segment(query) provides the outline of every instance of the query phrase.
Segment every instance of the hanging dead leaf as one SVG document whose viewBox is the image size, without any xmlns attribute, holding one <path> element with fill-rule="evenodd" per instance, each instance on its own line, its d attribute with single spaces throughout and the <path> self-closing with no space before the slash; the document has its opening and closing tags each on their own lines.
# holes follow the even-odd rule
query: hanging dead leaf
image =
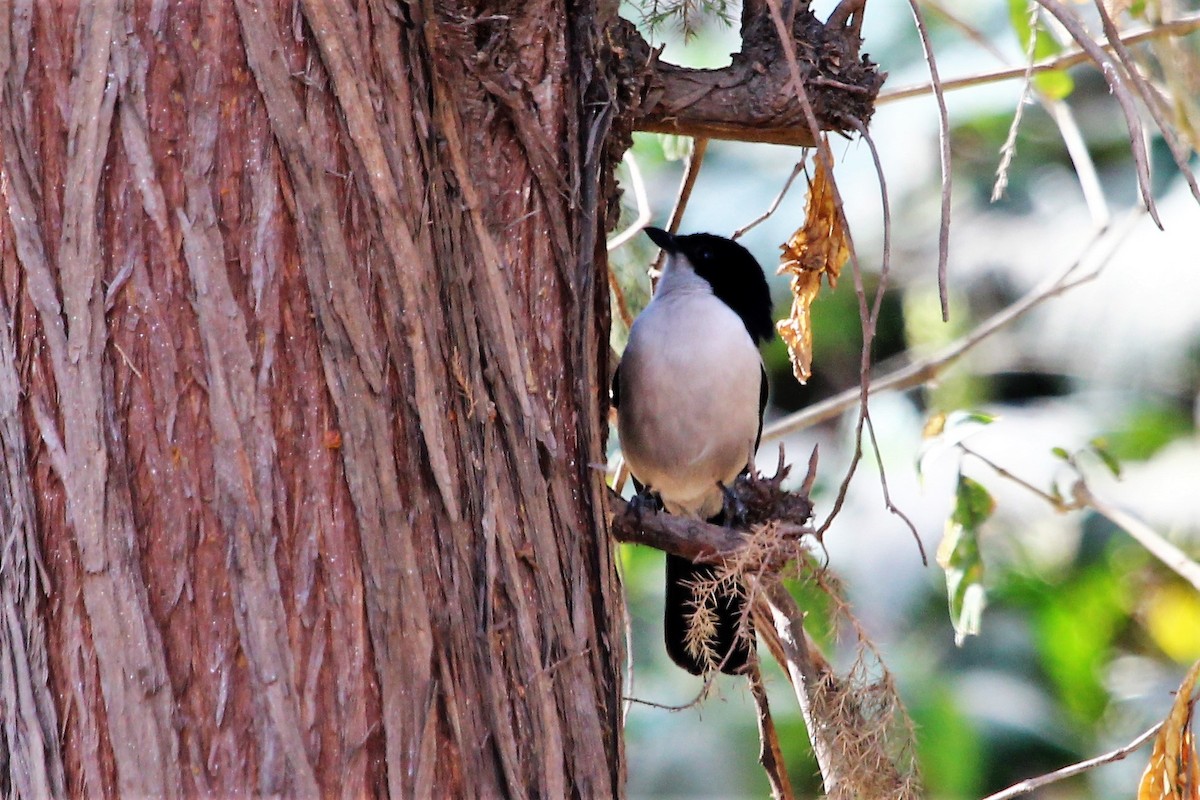
<svg viewBox="0 0 1200 800">
<path fill-rule="evenodd" d="M 793 300 L 789 317 L 777 323 L 777 329 L 788 348 L 794 374 L 802 384 L 811 376 L 812 340 L 810 308 L 819 291 L 822 276 L 826 277 L 831 288 L 835 288 L 841 270 L 849 256 L 849 245 L 844 222 L 836 203 L 832 183 L 832 165 L 818 150 L 814 175 L 810 183 L 804 226 L 795 231 L 783 247 L 777 274 L 791 275 L 790 283 Z"/>
<path fill-rule="evenodd" d="M 1193 697 L 1200 672 L 1200 661 L 1197 661 L 1189 671 L 1179 689 L 1171 710 L 1155 739 L 1152 753 L 1138 791 L 1137 800 L 1200 800 L 1200 770 L 1192 726 L 1195 707 L 1198 697 Z"/>
</svg>

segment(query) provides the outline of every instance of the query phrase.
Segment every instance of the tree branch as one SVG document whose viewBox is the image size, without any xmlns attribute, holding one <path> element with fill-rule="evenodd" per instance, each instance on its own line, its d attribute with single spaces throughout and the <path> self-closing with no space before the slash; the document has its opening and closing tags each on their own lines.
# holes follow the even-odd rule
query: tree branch
<svg viewBox="0 0 1200 800">
<path fill-rule="evenodd" d="M 756 706 L 760 737 L 760 762 L 766 773 L 771 786 L 773 800 L 793 800 L 794 794 L 787 772 L 778 736 L 769 708 L 768 698 L 757 659 L 752 662 L 747 677 Z"/>
<path fill-rule="evenodd" d="M 1024 780 L 1000 792 L 988 796 L 983 800 L 1007 800 L 1030 792 L 1043 786 L 1074 776 L 1101 765 L 1121 760 L 1140 747 L 1156 734 L 1164 723 L 1160 722 L 1141 734 L 1127 745 L 1100 756 L 1068 766 L 1047 774 Z"/>
<path fill-rule="evenodd" d="M 827 795 L 831 798 L 847 797 L 849 768 L 839 762 L 837 755 L 840 751 L 836 739 L 837 731 L 819 716 L 818 710 L 824 705 L 820 694 L 831 686 L 835 680 L 831 667 L 822 657 L 814 658 L 803 626 L 804 614 L 785 587 L 776 582 L 761 587 L 764 591 L 765 616 L 772 621 L 773 626 L 759 626 L 758 630 L 789 677 L 798 700 Z"/>
<path fill-rule="evenodd" d="M 625 55 L 630 75 L 643 74 L 642 102 L 633 125 L 636 130 L 709 138 L 815 147 L 804 113 L 789 86 L 790 76 L 762 2 L 749 5 L 743 18 L 741 50 L 733 55 L 730 66 L 718 69 L 690 69 L 658 60 L 659 50 L 653 50 L 630 21 L 621 20 L 612 28 L 617 51 Z M 861 9 L 845 21 L 833 17 L 824 25 L 806 7 L 796 8 L 792 28 L 795 47 L 803 67 L 805 85 L 821 130 L 853 131 L 852 119 L 865 125 L 873 114 L 874 102 L 885 76 L 871 60 L 859 56 L 861 41 L 858 31 Z"/>
<path fill-rule="evenodd" d="M 1125 34 L 1119 41 L 1127 46 L 1158 38 L 1184 36 L 1200 28 L 1200 14 L 1189 15 L 1142 30 Z M 940 85 L 944 92 L 990 83 L 1024 78 L 1028 67 L 1020 66 L 991 71 L 949 80 L 943 80 Z M 1076 48 L 1055 56 L 1036 62 L 1030 71 L 1035 74 L 1053 70 L 1059 70 L 1092 61 L 1091 55 L 1081 49 Z M 881 93 L 876 102 L 880 104 L 927 94 L 935 91 L 932 82 L 921 85 L 895 88 Z M 1111 51 L 1112 43 L 1100 47 Z"/>
<path fill-rule="evenodd" d="M 732 528 L 711 524 L 701 520 L 654 511 L 636 511 L 622 498 L 611 491 L 608 497 L 613 516 L 611 523 L 612 537 L 621 542 L 644 545 L 691 560 L 696 563 L 721 564 L 738 554 L 748 542 L 745 532 Z M 778 521 L 775 533 L 782 538 L 797 540 L 814 532 L 810 526 Z"/>
<path fill-rule="evenodd" d="M 1093 495 L 1085 482 L 1081 479 L 1074 484 L 1073 494 L 1076 502 L 1081 506 L 1089 506 L 1112 523 L 1126 532 L 1153 555 L 1200 591 L 1200 564 L 1192 560 L 1181 550 L 1144 522 L 1131 514 Z"/>
</svg>

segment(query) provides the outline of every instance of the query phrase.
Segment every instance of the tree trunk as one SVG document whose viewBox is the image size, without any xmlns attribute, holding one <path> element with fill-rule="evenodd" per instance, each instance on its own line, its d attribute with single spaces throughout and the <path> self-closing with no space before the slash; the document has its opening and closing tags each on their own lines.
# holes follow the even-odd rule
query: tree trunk
<svg viewBox="0 0 1200 800">
<path fill-rule="evenodd" d="M 622 793 L 620 597 L 602 508 L 603 402 L 608 350 L 603 236 L 614 152 L 606 151 L 617 86 L 600 35 L 616 10 L 548 0 L 481 3 L 324 0 L 169 3 L 99 0 L 75 6 L 21 0 L 0 4 L 0 493 L 0 797 L 282 794 L 309 796 L 610 796 Z"/>
</svg>

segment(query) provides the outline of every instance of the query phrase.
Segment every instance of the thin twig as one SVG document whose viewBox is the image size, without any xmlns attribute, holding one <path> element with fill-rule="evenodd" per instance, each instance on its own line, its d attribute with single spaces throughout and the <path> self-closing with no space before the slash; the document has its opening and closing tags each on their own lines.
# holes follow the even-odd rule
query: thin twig
<svg viewBox="0 0 1200 800">
<path fill-rule="evenodd" d="M 960 17 L 935 0 L 922 0 L 922 4 L 942 17 L 966 36 L 1003 64 L 1006 60 L 1004 53 L 976 27 Z M 930 88 L 932 92 L 932 84 Z"/>
<path fill-rule="evenodd" d="M 638 234 L 641 230 L 651 219 L 651 212 L 644 180 L 636 158 L 631 149 L 626 151 L 623 157 L 623 161 L 627 166 L 634 194 L 637 211 L 637 215 L 635 219 L 625 230 L 608 240 L 606 244 L 607 251 L 611 252 L 624 244 Z"/>
<path fill-rule="evenodd" d="M 1124 35 L 1119 40 L 1127 46 L 1154 39 L 1184 36 L 1200 28 L 1200 14 L 1193 14 L 1147 29 Z M 941 87 L 944 92 L 1004 81 L 1024 78 L 1027 68 L 1023 66 L 995 70 L 943 81 Z M 1061 54 L 1038 61 L 1033 68 L 1033 74 L 1069 68 L 1079 64 L 1092 62 L 1092 56 L 1079 47 Z M 876 106 L 891 102 L 931 94 L 935 88 L 932 83 L 918 85 L 882 91 L 876 99 Z M 1103 47 L 1107 50 L 1112 48 L 1110 44 Z"/>
<path fill-rule="evenodd" d="M 996 177 L 990 199 L 992 203 L 999 201 L 1003 196 L 1008 183 L 1008 174 L 1011 163 L 1016 153 L 1016 142 L 1026 103 L 1032 89 L 1032 70 L 1037 39 L 1037 25 L 1038 7 L 1031 3 L 1031 13 L 1027 24 L 1031 32 L 1027 47 L 1027 67 L 1020 95 L 1006 139 L 1001 149 L 1001 159 L 996 172 Z"/>
<path fill-rule="evenodd" d="M 1049 504 L 1057 511 L 1062 512 L 1077 510 L 1079 506 L 1042 490 L 1028 481 L 1013 473 L 977 451 L 960 442 L 957 446 L 959 450 L 984 464 L 999 476 L 1020 486 Z"/>
<path fill-rule="evenodd" d="M 847 245 L 862 328 L 863 342 L 860 353 L 859 420 L 856 428 L 854 454 L 841 483 L 833 509 L 820 530 L 824 531 L 839 512 L 862 455 L 863 420 L 866 414 L 870 385 L 870 355 L 875 333 L 875 319 L 868 309 L 861 266 L 849 227 L 840 191 L 832 172 L 833 157 L 831 149 L 825 138 L 818 135 L 819 127 L 801 77 L 794 45 L 790 33 L 791 28 L 785 25 L 778 0 L 768 0 L 768 6 L 788 67 L 793 90 L 817 143 L 819 159 L 824 159 L 830 170 L 829 186 Z M 877 294 L 877 306 L 881 295 Z"/>
<path fill-rule="evenodd" d="M 957 448 L 988 466 L 1001 477 L 1014 483 L 1039 497 L 1060 512 L 1075 511 L 1089 507 L 1126 532 L 1155 557 L 1190 583 L 1200 592 L 1200 565 L 1163 536 L 1137 517 L 1095 496 L 1081 475 L 1073 484 L 1071 500 L 1061 498 L 1046 492 L 960 442 Z M 1078 473 L 1078 466 L 1072 461 L 1072 465 Z"/>
<path fill-rule="evenodd" d="M 845 772 L 837 757 L 836 729 L 827 721 L 819 718 L 815 711 L 820 705 L 819 695 L 826 681 L 827 672 L 819 668 L 807 646 L 808 639 L 803 627 L 804 614 L 782 584 L 774 583 L 765 587 L 764 596 L 768 617 L 774 624 L 769 629 L 771 635 L 766 637 L 772 650 L 777 650 L 784 656 L 778 659 L 791 681 L 805 721 L 814 755 L 821 773 L 826 794 L 832 797 L 844 797 L 849 784 Z"/>
<path fill-rule="evenodd" d="M 1112 238 L 1119 245 L 1135 221 L 1144 213 L 1139 206 L 1119 225 L 1102 227 L 1085 247 L 1084 252 L 1064 270 L 1032 290 L 1022 298 L 986 320 L 966 335 L 933 355 L 871 381 L 870 390 L 872 394 L 887 390 L 902 390 L 919 386 L 933 379 L 982 341 L 1008 326 L 1042 303 L 1096 277 L 1115 253 L 1115 247 L 1100 257 L 1092 271 L 1080 277 L 1077 273 L 1094 248 L 1107 238 Z M 766 442 L 835 418 L 860 402 L 860 387 L 853 387 L 819 403 L 775 421 L 763 430 L 762 441 Z"/>
<path fill-rule="evenodd" d="M 1107 39 L 1112 50 L 1126 70 L 1127 75 L 1160 131 L 1176 164 L 1189 186 L 1194 198 L 1200 201 L 1200 189 L 1189 164 L 1191 150 L 1182 146 L 1173 128 L 1153 99 L 1148 81 L 1142 76 L 1134 59 L 1121 39 L 1120 31 L 1115 26 L 1102 0 L 1094 0 Z"/>
<path fill-rule="evenodd" d="M 673 234 L 678 232 L 681 221 L 697 179 L 707 150 L 709 138 L 698 137 L 693 140 L 692 150 L 687 160 L 684 173 L 668 223 L 667 230 Z M 656 275 L 660 271 L 666 254 L 660 251 L 652 266 L 652 275 Z"/>
<path fill-rule="evenodd" d="M 892 501 L 883 466 L 881 453 L 872 420 L 868 415 L 866 419 L 868 434 L 879 463 L 880 480 L 883 497 L 887 510 L 895 516 L 899 517 L 905 524 L 911 533 L 918 548 L 923 566 L 928 566 L 927 554 L 918 530 L 912 520 Z"/>
<path fill-rule="evenodd" d="M 730 238 L 736 240 L 774 214 L 787 194 L 796 177 L 804 170 L 807 160 L 807 151 L 805 156 L 796 164 L 779 193 L 765 212 L 733 233 Z"/>
<path fill-rule="evenodd" d="M 628 303 L 624 292 L 610 264 L 608 271 L 608 279 L 609 285 L 617 306 L 618 315 L 627 330 L 631 328 L 633 323 L 633 318 L 628 306 Z"/>
<path fill-rule="evenodd" d="M 1100 756 L 1068 766 L 1044 775 L 1024 780 L 1000 792 L 988 796 L 982 800 L 1008 800 L 1050 784 L 1082 773 L 1099 766 L 1121 760 L 1142 746 L 1156 734 L 1164 723 L 1159 722 L 1140 735 L 1127 745 Z"/>
<path fill-rule="evenodd" d="M 1153 555 L 1200 591 L 1200 564 L 1190 559 L 1185 553 L 1148 525 L 1133 515 L 1094 496 L 1081 478 L 1074 486 L 1073 495 L 1077 503 L 1088 506 L 1125 531 Z"/>
<path fill-rule="evenodd" d="M 1107 225 L 1111 219 L 1111 213 L 1101 185 L 1095 165 L 1085 140 L 1069 104 L 1063 101 L 1050 98 L 1038 92 L 1041 102 L 1056 124 L 1059 130 L 1075 170 L 1085 202 L 1092 217 L 1093 223 L 1098 226 Z"/>
<path fill-rule="evenodd" d="M 628 704 L 634 704 L 672 712 L 679 712 L 698 707 L 709 694 L 714 683 L 717 672 L 713 671 L 706 676 L 702 686 L 694 698 L 686 704 L 678 705 L 663 704 L 631 696 L 625 696 L 621 699 Z"/>
<path fill-rule="evenodd" d="M 841 483 L 829 514 L 817 531 L 817 537 L 819 541 L 843 507 L 848 492 L 850 479 L 861 457 L 862 426 L 866 425 L 879 467 L 879 475 L 885 503 L 890 512 L 900 517 L 907 525 L 917 544 L 923 564 L 927 564 L 927 557 L 919 533 L 907 515 L 891 501 L 882 456 L 869 414 L 869 408 L 860 391 L 860 415 L 857 423 L 856 440 L 859 444 L 853 457 L 845 479 Z M 891 234 L 892 230 L 889 195 L 885 176 L 877 148 L 864 125 L 856 122 L 857 131 L 869 147 L 880 185 L 883 221 L 883 250 L 879 281 L 869 319 L 869 329 L 874 331 L 881 313 L 883 296 L 890 276 Z M 859 387 L 869 387 L 869 360 L 864 353 L 860 374 L 862 379 Z"/>
<path fill-rule="evenodd" d="M 1126 532 L 1153 555 L 1200 591 L 1200 565 L 1151 527 L 1133 515 L 1116 507 L 1094 495 L 1087 484 L 1076 461 L 1072 458 L 1067 460 L 1078 476 L 1073 485 L 1070 499 L 1046 492 L 960 442 L 957 446 L 959 450 L 983 463 L 1001 477 L 1014 483 L 1032 493 L 1052 506 L 1056 511 L 1065 512 L 1090 508 L 1095 511 Z"/>
<path fill-rule="evenodd" d="M 768 778 L 774 800 L 790 800 L 795 797 L 787 772 L 777 732 L 770 713 L 767 693 L 762 678 L 757 656 L 751 662 L 747 677 L 756 708 L 760 739 L 760 761 Z"/>
<path fill-rule="evenodd" d="M 1055 122 L 1076 172 L 1081 190 L 1095 226 L 1102 226 L 1109 223 L 1111 215 L 1089 150 L 1069 105 L 1044 93 L 1033 82 L 1032 89 L 1034 96 Z M 981 31 L 934 0 L 924 0 L 924 4 L 942 16 L 952 25 L 1001 63 L 1006 63 L 1006 56 Z M 1027 68 L 1021 77 L 1029 77 L 1032 70 Z"/>
<path fill-rule="evenodd" d="M 951 203 L 951 158 L 948 110 L 927 28 L 917 0 L 909 0 L 915 23 L 919 33 L 924 53 L 930 72 L 931 84 L 939 109 L 939 151 L 942 180 L 941 191 L 941 217 L 939 231 L 939 257 L 937 273 L 942 317 L 944 322 L 949 322 L 948 277 L 948 256 Z"/>
<path fill-rule="evenodd" d="M 1149 172 L 1149 162 L 1143 128 L 1131 93 L 1120 76 L 1120 70 L 1110 54 L 1092 39 L 1075 12 L 1056 0 L 1034 0 L 1059 21 L 1067 30 L 1083 50 L 1095 61 L 1120 107 L 1126 121 L 1139 189 L 1144 205 L 1157 226 L 1163 228 L 1153 196 Z"/>
</svg>

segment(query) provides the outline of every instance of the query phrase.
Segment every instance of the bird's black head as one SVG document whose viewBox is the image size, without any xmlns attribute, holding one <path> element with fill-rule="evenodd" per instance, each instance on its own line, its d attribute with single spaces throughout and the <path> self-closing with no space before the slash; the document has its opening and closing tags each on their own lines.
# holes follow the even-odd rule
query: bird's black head
<svg viewBox="0 0 1200 800">
<path fill-rule="evenodd" d="M 697 274 L 709 283 L 715 296 L 724 302 L 740 316 L 753 340 L 758 344 L 772 340 L 775 332 L 770 291 L 763 269 L 751 253 L 743 246 L 725 237 L 707 233 L 677 236 L 660 229 L 648 227 L 644 231 L 661 248 L 669 254 L 680 254 L 687 258 Z"/>
</svg>

